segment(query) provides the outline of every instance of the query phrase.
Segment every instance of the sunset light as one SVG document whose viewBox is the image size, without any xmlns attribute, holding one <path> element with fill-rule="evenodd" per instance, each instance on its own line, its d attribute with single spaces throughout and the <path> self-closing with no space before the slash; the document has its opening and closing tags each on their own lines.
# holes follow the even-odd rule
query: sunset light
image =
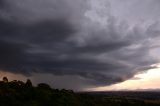
<svg viewBox="0 0 160 106">
<path fill-rule="evenodd" d="M 89 89 L 87 90 L 100 91 L 109 91 L 113 90 L 117 91 L 126 90 L 156 90 L 160 89 L 160 64 L 155 64 L 151 66 L 156 66 L 156 68 L 152 69 L 150 69 L 142 73 L 141 73 L 134 75 L 134 77 L 121 83 L 114 84 L 109 86 L 101 87 Z"/>
</svg>

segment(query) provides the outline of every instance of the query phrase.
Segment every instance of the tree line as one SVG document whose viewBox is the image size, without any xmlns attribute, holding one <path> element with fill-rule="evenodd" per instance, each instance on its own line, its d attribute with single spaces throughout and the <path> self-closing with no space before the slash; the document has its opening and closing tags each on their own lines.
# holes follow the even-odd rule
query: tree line
<svg viewBox="0 0 160 106">
<path fill-rule="evenodd" d="M 160 104 L 154 103 L 146 103 L 145 100 L 129 99 L 121 97 L 109 97 L 105 95 L 92 95 L 85 93 L 76 93 L 71 90 L 61 89 L 62 90 L 51 88 L 48 84 L 42 83 L 37 84 L 37 86 L 33 86 L 31 80 L 27 79 L 27 81 L 25 82 L 17 80 L 9 81 L 8 81 L 7 77 L 3 77 L 3 79 L 4 80 L 0 81 L 0 106 L 126 106 L 159 106 Z"/>
</svg>

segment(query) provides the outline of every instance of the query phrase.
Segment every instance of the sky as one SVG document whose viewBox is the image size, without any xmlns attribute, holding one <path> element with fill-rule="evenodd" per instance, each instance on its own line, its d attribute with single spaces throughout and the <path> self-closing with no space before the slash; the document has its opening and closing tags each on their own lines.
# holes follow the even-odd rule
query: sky
<svg viewBox="0 0 160 106">
<path fill-rule="evenodd" d="M 154 64 L 158 67 L 157 68 L 151 69 L 146 72 L 142 72 L 135 75 L 134 76 L 134 77 L 128 80 L 124 81 L 120 83 L 109 85 L 111 86 L 105 86 L 101 87 L 89 88 L 85 90 L 90 91 L 153 91 L 151 90 L 155 91 L 160 90 L 160 71 L 159 73 L 160 69 L 160 64 Z"/>
<path fill-rule="evenodd" d="M 90 89 L 97 90 L 118 89 L 115 85 L 119 84 L 119 89 L 148 89 L 150 86 L 152 73 L 160 73 L 158 68 L 160 61 L 159 52 L 160 54 L 160 46 L 159 42 L 160 38 L 160 12 L 159 14 L 160 6 L 160 0 L 0 0 L 0 73 L 0 77 L 7 76 L 11 79 L 17 79 L 24 80 L 29 77 L 34 83 L 43 82 L 47 83 L 56 88 L 62 88 L 71 89 L 79 91 Z M 133 78 L 137 83 L 141 79 L 150 79 L 150 80 L 145 82 L 147 85 L 128 86 L 127 84 L 132 82 Z M 154 85 L 158 85 L 153 88 L 160 87 L 158 84 L 159 79 L 157 78 Z M 143 76 L 147 75 L 147 77 L 141 77 L 141 72 Z"/>
</svg>

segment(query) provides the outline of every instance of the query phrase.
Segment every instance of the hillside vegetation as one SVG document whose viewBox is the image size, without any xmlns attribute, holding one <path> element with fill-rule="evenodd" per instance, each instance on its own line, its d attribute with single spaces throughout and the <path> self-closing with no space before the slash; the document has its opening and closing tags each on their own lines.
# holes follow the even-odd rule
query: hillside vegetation
<svg viewBox="0 0 160 106">
<path fill-rule="evenodd" d="M 139 99 L 133 98 L 129 98 L 125 97 L 101 95 L 84 93 L 76 93 L 71 90 L 66 90 L 64 89 L 60 90 L 52 88 L 48 85 L 44 83 L 41 83 L 36 86 L 33 86 L 31 81 L 29 79 L 25 82 L 15 80 L 9 82 L 7 78 L 5 77 L 4 76 L 3 81 L 0 81 L 0 106 L 160 106 L 160 102 L 158 99 L 154 100 Z"/>
</svg>

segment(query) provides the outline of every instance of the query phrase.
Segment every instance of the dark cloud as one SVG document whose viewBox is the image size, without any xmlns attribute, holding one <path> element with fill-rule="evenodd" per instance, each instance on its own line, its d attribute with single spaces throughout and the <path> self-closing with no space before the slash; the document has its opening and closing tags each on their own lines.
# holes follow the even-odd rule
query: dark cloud
<svg viewBox="0 0 160 106">
<path fill-rule="evenodd" d="M 5 0 L 0 0 L 0 7 L 1 9 L 5 7 Z"/>
<path fill-rule="evenodd" d="M 149 52 L 152 50 L 153 41 L 160 39 L 157 35 L 160 31 L 154 30 L 155 24 L 143 29 L 138 26 L 133 27 L 131 30 L 127 27 L 123 27 L 124 22 L 118 26 L 115 19 L 111 16 L 107 16 L 109 23 L 105 26 L 98 24 L 88 17 L 85 16 L 85 11 L 90 11 L 88 6 L 81 10 L 80 6 L 86 3 L 77 2 L 76 1 L 74 6 L 70 5 L 73 4 L 72 0 L 66 0 L 67 4 L 62 0 L 62 4 L 60 6 L 60 1 L 52 2 L 48 0 L 42 3 L 35 1 L 29 1 L 24 3 L 22 1 L 16 0 L 16 2 L 8 2 L 11 10 L 7 11 L 1 9 L 2 13 L 7 15 L 1 15 L 0 22 L 0 69 L 8 71 L 14 73 L 20 73 L 26 75 L 31 75 L 33 72 L 38 73 L 49 73 L 60 76 L 69 75 L 77 76 L 84 78 L 87 83 L 84 83 L 88 86 L 91 85 L 96 86 L 113 84 L 119 82 L 120 82 L 132 77 L 136 73 L 144 70 L 138 70 L 142 67 L 147 67 L 157 62 L 157 60 L 151 56 Z M 32 2 L 34 3 L 38 2 L 36 7 L 28 5 Z M 46 4 L 39 10 L 37 9 L 44 3 Z M 49 4 L 51 3 L 55 8 L 52 9 Z M 5 2 L 0 1 L 0 6 Z M 22 3 L 23 7 L 18 6 Z M 66 14 L 67 11 L 70 11 L 70 13 Z M 52 10 L 50 12 L 48 7 Z M 45 14 L 47 10 L 48 14 Z M 27 16 L 24 16 L 26 12 Z M 92 10 L 93 13 L 97 13 L 95 12 Z M 6 9 L 9 7 L 5 7 Z"/>
<path fill-rule="evenodd" d="M 21 68 L 19 67 L 30 67 L 31 63 L 39 65 L 38 64 L 31 61 L 31 60 L 35 61 L 34 60 L 38 59 L 41 63 L 41 61 L 45 61 L 45 59 L 43 60 L 39 60 L 44 58 L 46 58 L 38 54 L 34 55 L 36 54 L 28 53 L 30 50 L 35 49 L 34 44 L 38 48 L 37 46 L 43 46 L 48 47 L 49 50 L 53 45 L 53 50 L 56 43 L 61 42 L 65 42 L 65 39 L 69 37 L 71 35 L 70 34 L 74 33 L 74 28 L 71 28 L 71 24 L 70 26 L 67 22 L 64 22 L 64 20 L 57 20 L 46 22 L 46 21 L 33 24 L 34 25 L 28 25 L 17 23 L 12 22 L 4 20 L 1 20 L 1 24 L 0 25 L 1 29 L 0 32 L 1 36 L 0 37 L 1 39 L 0 48 L 2 52 L 1 53 L 1 59 L 2 63 L 1 64 L 9 68 L 10 69 L 9 67 L 14 68 L 16 65 L 17 71 Z M 48 60 L 48 65 L 54 63 L 52 61 Z"/>
</svg>

